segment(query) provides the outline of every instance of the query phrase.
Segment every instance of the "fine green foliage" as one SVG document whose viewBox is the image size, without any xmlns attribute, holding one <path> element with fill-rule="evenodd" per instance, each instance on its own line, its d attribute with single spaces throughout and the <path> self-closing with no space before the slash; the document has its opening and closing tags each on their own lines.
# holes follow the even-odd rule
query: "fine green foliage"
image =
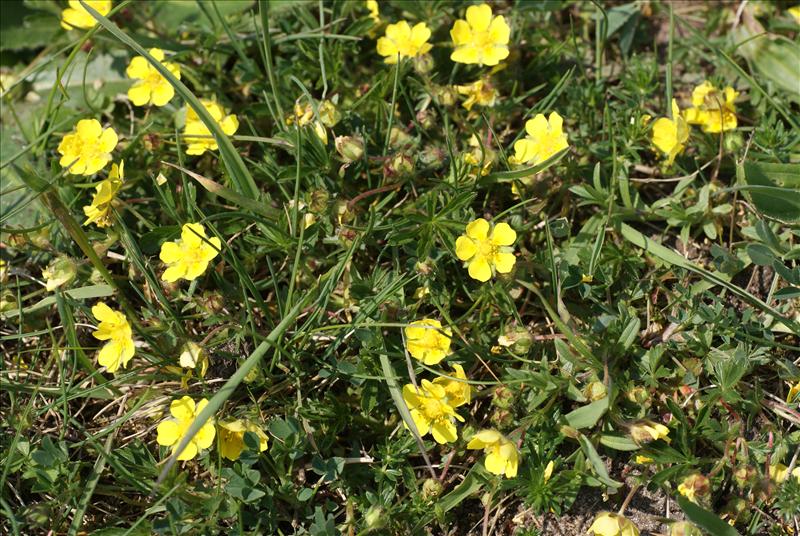
<svg viewBox="0 0 800 536">
<path fill-rule="evenodd" d="M 0 351 L 0 509 L 3 534 L 267 534 L 324 536 L 382 534 L 577 534 L 619 524 L 618 536 L 693 530 L 712 535 L 780 535 L 796 530 L 800 495 L 800 108 L 800 9 L 783 2 L 710 3 L 540 1 L 454 2 L 432 1 L 136 0 L 108 1 L 15 0 L 0 3 Z"/>
</svg>

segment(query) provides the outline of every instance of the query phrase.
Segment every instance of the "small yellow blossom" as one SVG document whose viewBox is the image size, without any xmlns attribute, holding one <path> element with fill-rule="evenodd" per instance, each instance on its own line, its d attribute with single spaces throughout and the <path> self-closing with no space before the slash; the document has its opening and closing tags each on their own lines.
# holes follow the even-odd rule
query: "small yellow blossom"
<svg viewBox="0 0 800 536">
<path fill-rule="evenodd" d="M 793 17 L 796 24 L 800 25 L 800 5 L 799 5 L 791 7 L 786 11 Z"/>
<path fill-rule="evenodd" d="M 162 281 L 174 282 L 179 279 L 194 280 L 205 272 L 210 261 L 217 256 L 221 248 L 221 240 L 217 237 L 206 238 L 206 231 L 201 223 L 187 223 L 182 226 L 181 238 L 173 242 L 166 242 L 162 244 L 159 258 L 168 265 L 161 277 Z"/>
<path fill-rule="evenodd" d="M 138 80 L 128 89 L 128 97 L 135 106 L 144 106 L 148 104 L 159 106 L 164 106 L 174 97 L 174 88 L 144 56 L 136 56 L 131 61 L 126 71 L 127 77 Z M 148 52 L 178 79 L 181 77 L 179 64 L 164 61 L 165 55 L 162 49 L 152 48 Z"/>
<path fill-rule="evenodd" d="M 379 6 L 377 0 L 365 0 L 365 6 L 369 13 L 369 17 L 376 23 L 380 23 Z"/>
<path fill-rule="evenodd" d="M 667 165 L 671 165 L 674 161 L 675 157 L 684 150 L 685 144 L 689 137 L 689 128 L 685 120 L 680 111 L 675 98 L 672 101 L 672 119 L 664 117 L 660 118 L 654 122 L 652 129 L 652 140 L 653 144 L 656 148 L 667 156 Z"/>
<path fill-rule="evenodd" d="M 235 420 L 223 421 L 219 422 L 217 426 L 219 431 L 219 450 L 221 455 L 226 458 L 233 461 L 237 460 L 240 456 L 244 448 L 244 436 L 246 432 L 251 432 L 256 434 L 259 439 L 259 452 L 265 451 L 268 447 L 268 437 L 260 427 L 253 423 L 246 420 L 237 419 Z"/>
<path fill-rule="evenodd" d="M 450 374 L 454 379 L 443 377 L 436 378 L 432 383 L 444 386 L 448 404 L 455 408 L 467 404 L 471 401 L 472 388 L 469 383 L 461 380 L 466 380 L 466 376 L 463 367 L 458 364 L 453 364 L 453 372 Z"/>
<path fill-rule="evenodd" d="M 444 359 L 450 352 L 450 347 L 452 332 L 451 328 L 443 328 L 439 320 L 429 319 L 422 319 L 411 323 L 404 330 L 407 350 L 412 356 L 427 365 L 435 365 Z"/>
<path fill-rule="evenodd" d="M 101 170 L 111 159 L 111 153 L 118 143 L 118 136 L 112 128 L 103 129 L 99 121 L 95 119 L 86 119 L 78 121 L 74 131 L 64 136 L 57 149 L 61 156 L 59 163 L 64 168 L 69 167 L 69 173 L 79 175 L 91 175 Z"/>
<path fill-rule="evenodd" d="M 703 131 L 709 133 L 719 133 L 737 128 L 737 120 L 735 103 L 738 93 L 730 85 L 721 91 L 716 88 L 709 82 L 705 81 L 694 89 L 692 95 L 692 107 L 684 111 L 684 117 L 688 123 L 701 125 Z"/>
<path fill-rule="evenodd" d="M 601 512 L 594 520 L 588 531 L 595 536 L 639 536 L 639 530 L 630 520 L 618 514 L 607 512 Z"/>
<path fill-rule="evenodd" d="M 170 412 L 173 418 L 161 422 L 157 428 L 157 441 L 159 445 L 172 447 L 174 453 L 194 420 L 209 402 L 205 399 L 201 399 L 197 404 L 187 395 L 178 400 L 173 400 L 170 406 Z M 210 447 L 215 437 L 215 427 L 213 419 L 208 419 L 187 444 L 177 458 L 179 460 L 191 460 L 197 455 L 199 451 Z"/>
<path fill-rule="evenodd" d="M 487 107 L 493 107 L 499 94 L 492 84 L 489 78 L 483 78 L 469 84 L 465 85 L 456 86 L 456 89 L 459 94 L 468 96 L 462 105 L 468 112 L 475 105 Z"/>
<path fill-rule="evenodd" d="M 90 205 L 82 207 L 87 218 L 83 225 L 94 223 L 99 227 L 103 228 L 111 225 L 111 209 L 114 203 L 116 195 L 123 183 L 124 179 L 124 161 L 121 161 L 119 165 L 113 164 L 107 179 L 100 182 L 96 187 L 96 192 Z"/>
<path fill-rule="evenodd" d="M 708 495 L 710 491 L 710 482 L 707 477 L 699 473 L 694 473 L 682 479 L 684 480 L 679 484 L 677 489 L 680 494 L 684 496 L 689 500 L 696 503 L 698 498 Z"/>
<path fill-rule="evenodd" d="M 473 133 L 468 142 L 470 149 L 463 154 L 463 161 L 472 167 L 471 174 L 484 176 L 488 175 L 497 158 L 497 154 L 489 145 L 488 141 L 484 143 L 482 148 L 479 138 Z"/>
<path fill-rule="evenodd" d="M 184 128 L 184 135 L 185 141 L 189 144 L 186 153 L 192 155 L 202 155 L 207 150 L 214 150 L 218 149 L 217 143 L 207 126 L 200 120 L 193 108 L 189 107 L 186 114 L 186 122 Z M 217 103 L 206 99 L 201 99 L 201 103 L 226 135 L 231 136 L 237 131 L 239 124 L 237 116 L 232 114 L 226 115 L 224 108 Z"/>
<path fill-rule="evenodd" d="M 550 460 L 546 466 L 544 471 L 543 474 L 544 479 L 544 483 L 547 483 L 551 477 L 554 469 L 554 461 Z"/>
<path fill-rule="evenodd" d="M 466 11 L 466 20 L 461 19 L 456 20 L 450 32 L 455 48 L 451 55 L 451 60 L 458 63 L 473 64 L 493 66 L 508 57 L 509 53 L 508 45 L 510 37 L 510 28 L 503 16 L 493 16 L 491 7 L 487 4 L 469 6 Z"/>
<path fill-rule="evenodd" d="M 787 403 L 792 403 L 795 399 L 800 393 L 800 380 L 798 382 L 791 386 L 787 395 L 786 399 Z"/>
<path fill-rule="evenodd" d="M 467 263 L 469 276 L 481 282 L 488 282 L 494 272 L 503 274 L 511 272 L 516 260 L 511 247 L 516 239 L 516 232 L 506 223 L 499 223 L 492 228 L 487 220 L 479 218 L 467 224 L 465 234 L 458 237 L 456 244 L 456 253 L 459 259 Z"/>
<path fill-rule="evenodd" d="M 534 166 L 546 161 L 569 146 L 566 134 L 563 130 L 563 118 L 554 110 L 546 120 L 544 114 L 537 114 L 534 118 L 527 121 L 525 127 L 527 136 L 515 142 L 514 146 L 515 154 L 509 161 L 513 164 L 521 164 L 526 163 Z"/>
<path fill-rule="evenodd" d="M 180 356 L 179 357 L 179 362 L 182 367 L 193 371 L 199 368 L 198 372 L 198 376 L 202 378 L 205 377 L 209 363 L 208 357 L 205 351 L 196 343 L 189 341 L 182 347 Z"/>
<path fill-rule="evenodd" d="M 123 313 L 112 309 L 106 303 L 100 302 L 92 307 L 92 314 L 99 321 L 99 325 L 92 335 L 97 339 L 109 341 L 101 349 L 98 355 L 98 364 L 106 367 L 108 372 L 115 373 L 121 365 L 124 369 L 135 353 L 131 327 Z"/>
<path fill-rule="evenodd" d="M 787 478 L 789 476 L 788 467 L 780 463 L 769 466 L 769 475 L 772 480 L 779 484 L 784 482 Z M 791 474 L 796 479 L 800 480 L 800 466 L 796 466 L 793 470 Z"/>
<path fill-rule="evenodd" d="M 492 473 L 498 475 L 504 475 L 508 478 L 514 478 L 517 474 L 519 462 L 519 453 L 515 444 L 499 432 L 492 429 L 485 429 L 477 432 L 472 438 L 467 445 L 467 449 L 482 449 L 487 454 L 484 463 L 487 470 Z"/>
<path fill-rule="evenodd" d="M 46 290 L 50 292 L 61 286 L 65 285 L 74 279 L 77 274 L 77 266 L 73 260 L 66 256 L 62 256 L 53 260 L 42 272 L 42 277 L 46 282 Z"/>
<path fill-rule="evenodd" d="M 296 122 L 299 127 L 303 127 L 310 125 L 319 139 L 326 145 L 328 139 L 326 125 L 332 127 L 340 120 L 341 115 L 330 101 L 325 100 L 318 106 L 318 112 L 320 119 L 314 119 L 313 106 L 309 103 L 303 106 L 296 102 L 294 108 L 294 113 L 288 116 L 285 121 L 287 125 L 291 125 Z"/>
<path fill-rule="evenodd" d="M 377 39 L 377 50 L 378 54 L 385 57 L 384 62 L 388 64 L 395 64 L 398 58 L 414 58 L 431 51 L 432 45 L 427 42 L 431 35 L 431 31 L 423 21 L 411 27 L 407 21 L 403 20 L 395 24 L 389 24 L 386 29 L 385 36 Z"/>
<path fill-rule="evenodd" d="M 8 277 L 9 270 L 9 266 L 6 260 L 0 258 L 0 283 L 4 283 L 7 281 Z"/>
<path fill-rule="evenodd" d="M 425 436 L 430 432 L 437 443 L 442 444 L 457 441 L 457 432 L 454 420 L 464 421 L 463 417 L 457 414 L 454 408 L 448 401 L 447 393 L 444 386 L 423 379 L 418 391 L 413 384 L 406 384 L 403 389 L 403 398 L 410 412 L 414 423 L 420 436 Z"/>
<path fill-rule="evenodd" d="M 95 26 L 97 22 L 93 16 L 89 13 L 79 0 L 68 0 L 69 7 L 62 10 L 61 18 L 61 26 L 65 29 L 69 30 L 74 28 L 81 29 L 89 29 Z M 112 0 L 86 0 L 86 4 L 96 10 L 100 15 L 105 16 L 109 13 L 112 7 Z"/>
<path fill-rule="evenodd" d="M 660 439 L 664 439 L 667 443 L 671 442 L 668 436 L 669 432 L 669 428 L 662 424 L 654 422 L 650 420 L 642 420 L 631 425 L 630 430 L 630 434 L 634 441 L 640 444 Z"/>
<path fill-rule="evenodd" d="M 654 459 L 648 456 L 642 455 L 637 455 L 635 458 L 635 463 L 643 465 L 647 465 L 648 464 L 653 463 Z"/>
</svg>

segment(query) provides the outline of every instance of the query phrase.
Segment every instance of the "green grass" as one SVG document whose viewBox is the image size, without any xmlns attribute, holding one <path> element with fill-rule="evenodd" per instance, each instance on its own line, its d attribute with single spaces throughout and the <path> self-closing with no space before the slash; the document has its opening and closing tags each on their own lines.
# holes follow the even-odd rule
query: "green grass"
<svg viewBox="0 0 800 536">
<path fill-rule="evenodd" d="M 800 26 L 783 3 L 703 4 L 503 1 L 491 5 L 511 25 L 510 54 L 497 68 L 453 63 L 450 29 L 470 3 L 380 1 L 380 23 L 373 22 L 363 1 L 143 1 L 119 2 L 92 29 L 64 31 L 58 21 L 66 2 L 2 2 L 0 52 L 3 91 L 0 154 L 0 347 L 4 359 L 0 377 L 0 504 L 2 533 L 26 534 L 517 534 L 584 533 L 600 511 L 621 512 L 644 533 L 669 533 L 672 520 L 689 520 L 706 534 L 777 535 L 797 531 L 800 479 L 775 477 L 775 469 L 800 467 L 800 397 L 789 394 L 800 382 L 800 148 L 798 74 Z M 120 135 L 112 162 L 125 161 L 125 179 L 107 228 L 83 225 L 84 210 L 111 166 L 92 176 L 71 175 L 59 165 L 58 145 L 80 119 L 96 119 Z M 190 461 L 179 461 L 156 442 L 158 424 L 169 417 L 169 403 L 184 396 L 210 401 L 184 436 L 184 445 L 207 420 L 247 419 L 270 437 L 263 453 L 256 434 L 247 432 L 239 459 L 223 459 L 217 441 Z M 670 99 L 688 109 L 693 89 L 705 80 L 736 89 L 736 128 L 717 135 L 693 126 L 684 150 L 669 167 L 650 141 L 656 119 L 671 116 Z M 403 385 L 453 376 L 453 363 L 463 365 L 473 400 L 458 408 L 457 441 L 440 445 L 416 426 L 402 394 Z M 478 217 L 516 230 L 514 269 L 482 283 L 471 278 L 456 254 L 456 239 Z M 204 274 L 190 282 L 164 283 L 159 250 L 189 222 L 199 222 L 223 244 Z M 93 305 L 102 301 L 126 314 L 137 348 L 129 365 L 112 374 L 99 364 Z M 570 147 L 537 164 L 511 164 L 528 119 L 554 111 L 562 116 Z M 432 29 L 430 55 L 386 65 L 375 48 L 387 25 L 403 19 Z M 165 107 L 133 107 L 126 68 L 135 55 L 145 56 L 176 91 Z M 410 355 L 404 328 L 421 318 L 437 319 L 452 332 L 450 355 L 438 364 L 427 365 Z M 520 449 L 519 473 L 511 479 L 488 472 L 483 451 L 466 448 L 473 434 L 485 427 L 500 430 Z M 183 132 L 187 107 L 194 109 L 220 148 L 191 156 Z M 493 106 L 466 108 L 456 88 L 490 74 L 498 95 Z M 226 136 L 199 100 L 213 99 L 240 120 L 236 135 Z M 42 271 L 59 258 L 73 264 L 76 276 L 49 292 Z M 179 358 L 187 342 L 199 343 L 208 358 L 208 373 L 180 368 Z M 709 480 L 692 503 L 677 488 L 697 472 Z M 644 419 L 667 426 L 667 439 L 635 439 Z M 326 124 L 326 141 L 295 117 L 295 104 Z M 159 47 L 181 68 L 180 81 L 148 53 Z M 339 116 L 329 122 L 328 99 Z"/>
</svg>

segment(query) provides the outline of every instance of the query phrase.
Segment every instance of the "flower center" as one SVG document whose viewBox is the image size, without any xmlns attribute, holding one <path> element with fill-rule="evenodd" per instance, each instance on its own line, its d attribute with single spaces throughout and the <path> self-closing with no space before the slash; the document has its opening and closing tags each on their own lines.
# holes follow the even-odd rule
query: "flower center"
<svg viewBox="0 0 800 536">
<path fill-rule="evenodd" d="M 480 243 L 479 248 L 478 254 L 483 257 L 490 258 L 494 257 L 496 255 L 498 248 L 490 239 L 486 239 Z"/>
</svg>

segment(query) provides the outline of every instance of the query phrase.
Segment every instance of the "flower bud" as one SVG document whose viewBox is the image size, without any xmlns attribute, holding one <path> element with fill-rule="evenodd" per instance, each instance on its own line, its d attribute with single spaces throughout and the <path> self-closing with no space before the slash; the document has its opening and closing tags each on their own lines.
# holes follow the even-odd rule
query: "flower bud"
<svg viewBox="0 0 800 536">
<path fill-rule="evenodd" d="M 434 63 L 432 56 L 429 54 L 423 54 L 423 55 L 415 57 L 413 63 L 415 72 L 418 74 L 427 74 L 433 69 Z"/>
<path fill-rule="evenodd" d="M 422 491 L 423 497 L 427 500 L 431 500 L 436 498 L 442 493 L 443 487 L 439 480 L 431 478 L 429 478 L 424 481 Z"/>
<path fill-rule="evenodd" d="M 384 175 L 386 179 L 399 179 L 411 175 L 414 171 L 414 163 L 411 157 L 402 153 L 398 153 L 384 164 Z"/>
<path fill-rule="evenodd" d="M 673 523 L 670 528 L 670 532 L 669 536 L 702 536 L 702 532 L 696 527 L 692 524 L 688 522 L 684 521 L 678 521 L 680 522 Z"/>
<path fill-rule="evenodd" d="M 344 162 L 348 164 L 357 161 L 361 159 L 364 153 L 365 145 L 364 139 L 361 136 L 358 135 L 354 136 L 337 136 L 335 139 L 335 147 Z"/>
<path fill-rule="evenodd" d="M 601 399 L 605 397 L 607 393 L 607 389 L 604 383 L 600 381 L 593 381 L 586 386 L 583 391 L 585 396 L 591 401 L 596 401 Z"/>
<path fill-rule="evenodd" d="M 638 443 L 641 444 L 660 439 L 663 439 L 669 443 L 669 429 L 662 424 L 654 422 L 650 420 L 642 420 L 635 423 L 630 426 L 630 434 L 633 440 Z"/>
<path fill-rule="evenodd" d="M 397 149 L 401 149 L 413 145 L 414 141 L 412 137 L 403 130 L 397 127 L 392 127 L 390 134 L 390 147 Z"/>
<path fill-rule="evenodd" d="M 334 127 L 341 119 L 341 114 L 330 100 L 323 100 L 318 107 L 318 114 L 322 124 L 328 127 Z"/>
<path fill-rule="evenodd" d="M 77 265 L 73 260 L 65 256 L 60 256 L 53 260 L 42 272 L 42 276 L 46 281 L 46 287 L 47 291 L 52 291 L 61 286 L 65 285 L 73 280 L 77 274 Z"/>
<path fill-rule="evenodd" d="M 694 473 L 684 478 L 677 488 L 679 493 L 687 497 L 690 501 L 695 502 L 699 499 L 706 496 L 710 493 L 711 485 L 709 479 L 705 476 L 699 473 Z"/>
<path fill-rule="evenodd" d="M 311 191 L 310 196 L 309 205 L 309 209 L 314 213 L 318 214 L 324 211 L 327 207 L 330 196 L 327 190 L 321 189 L 316 189 Z"/>
</svg>

